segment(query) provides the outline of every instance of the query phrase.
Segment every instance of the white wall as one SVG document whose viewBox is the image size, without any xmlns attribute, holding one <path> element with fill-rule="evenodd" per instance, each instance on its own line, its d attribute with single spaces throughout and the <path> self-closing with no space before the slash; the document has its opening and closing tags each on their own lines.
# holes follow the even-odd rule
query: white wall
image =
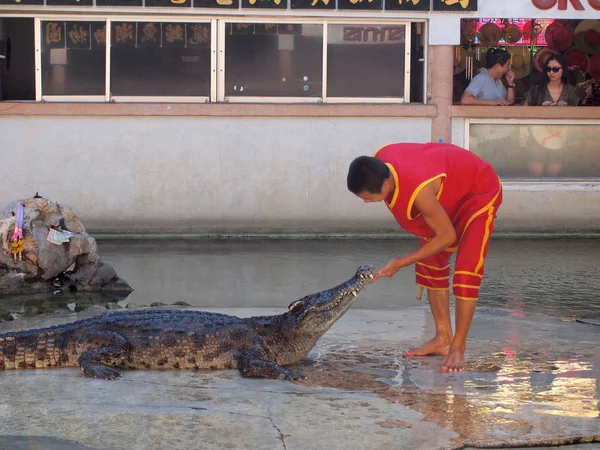
<svg viewBox="0 0 600 450">
<path fill-rule="evenodd" d="M 37 190 L 46 198 L 71 206 L 90 231 L 211 232 L 317 232 L 398 231 L 398 226 L 383 204 L 364 204 L 346 190 L 346 171 L 351 159 L 362 154 L 370 154 L 386 143 L 404 141 L 426 142 L 430 140 L 431 121 L 425 118 L 226 118 L 162 117 L 28 117 L 6 116 L 0 119 L 0 131 L 4 156 L 0 171 L 0 204 L 2 208 L 14 199 L 32 197 Z M 504 203 L 498 212 L 497 231 L 587 231 L 600 229 L 600 183 L 586 182 L 541 183 L 504 181 Z M 464 121 L 454 119 L 453 124 L 453 141 L 461 146 L 464 138 Z"/>
<path fill-rule="evenodd" d="M 431 120 L 427 118 L 271 118 L 135 117 L 32 117 L 4 116 L 0 121 L 4 160 L 0 174 L 0 204 L 6 205 L 13 199 L 31 197 L 37 191 L 46 198 L 71 206 L 89 230 L 116 231 L 342 231 L 358 228 L 371 229 L 374 221 L 395 230 L 397 226 L 383 205 L 365 205 L 346 189 L 346 170 L 352 159 L 362 154 L 372 155 L 383 144 L 405 140 L 427 143 L 431 138 Z"/>
</svg>

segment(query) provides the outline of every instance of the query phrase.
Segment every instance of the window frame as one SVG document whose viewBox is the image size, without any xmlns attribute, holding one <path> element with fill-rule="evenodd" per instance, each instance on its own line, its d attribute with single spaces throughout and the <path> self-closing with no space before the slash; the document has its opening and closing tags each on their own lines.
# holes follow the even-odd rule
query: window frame
<svg viewBox="0 0 600 450">
<path fill-rule="evenodd" d="M 323 103 L 339 104 L 358 103 L 383 104 L 410 103 L 410 93 L 411 31 L 412 22 L 422 22 L 418 20 L 400 20 L 396 19 L 368 18 L 300 18 L 296 19 L 291 15 L 284 19 L 269 17 L 230 17 L 217 19 L 219 23 L 218 74 L 217 80 L 218 86 L 217 102 L 230 103 Z M 318 24 L 323 27 L 322 68 L 322 95 L 318 97 L 283 97 L 271 96 L 267 97 L 261 96 L 254 97 L 246 96 L 225 96 L 225 31 L 228 23 L 287 23 Z M 401 25 L 405 27 L 404 97 L 331 97 L 327 95 L 327 69 L 328 25 L 387 25 Z"/>
<path fill-rule="evenodd" d="M 560 119 L 531 119 L 521 118 L 505 119 L 483 118 L 479 119 L 475 118 L 465 118 L 464 123 L 464 130 L 463 147 L 468 150 L 472 151 L 470 147 L 470 129 L 471 125 L 555 125 L 559 126 L 580 125 L 599 125 L 597 120 L 593 119 L 570 119 L 566 118 Z M 596 183 L 600 183 L 600 176 L 596 177 L 577 177 L 573 176 L 563 177 L 525 177 L 521 176 L 517 177 L 505 177 L 501 177 L 503 182 L 514 182 L 536 184 L 556 184 L 574 182 L 585 184 Z"/>
<path fill-rule="evenodd" d="M 117 15 L 105 16 L 83 15 L 79 16 L 65 15 L 49 15 L 45 16 L 36 16 L 34 22 L 34 34 L 35 46 L 36 102 L 73 102 L 140 103 L 208 103 L 215 102 L 216 96 L 216 23 L 217 19 L 205 17 L 201 18 L 180 16 L 174 17 L 162 15 L 149 17 Z M 210 91 L 208 96 L 187 96 L 183 97 L 173 96 L 112 96 L 111 91 L 111 58 L 112 22 L 150 22 L 148 21 L 178 23 L 199 23 L 211 25 L 211 60 Z M 50 20 L 67 21 L 73 20 L 84 21 L 106 22 L 106 50 L 105 73 L 105 94 L 101 96 L 85 95 L 69 95 L 65 96 L 47 95 L 42 95 L 41 46 L 41 22 Z"/>
<path fill-rule="evenodd" d="M 295 20 L 293 17 L 283 19 L 279 18 L 260 17 L 226 17 L 218 20 L 219 24 L 219 57 L 218 61 L 219 73 L 217 84 L 219 86 L 217 100 L 218 103 L 323 103 L 323 93 L 326 89 L 326 85 L 322 87 L 322 95 L 319 97 L 296 97 L 274 96 L 225 96 L 225 87 L 226 67 L 225 63 L 226 55 L 225 42 L 227 25 L 231 23 L 262 23 L 293 24 L 297 23 L 308 24 L 320 24 L 323 28 L 323 42 L 326 42 L 326 27 L 323 19 L 317 19 L 313 20 L 300 18 Z M 322 85 L 325 85 L 325 72 L 326 62 L 323 60 L 322 75 Z M 324 51 L 325 44 L 322 45 Z M 322 55 L 324 59 L 326 55 Z"/>
<path fill-rule="evenodd" d="M 202 16 L 182 14 L 175 15 L 105 14 L 34 14 L 35 80 L 36 102 L 82 102 L 105 103 L 262 103 L 283 104 L 287 103 L 334 104 L 410 104 L 411 72 L 411 32 L 413 23 L 422 23 L 426 32 L 428 23 L 426 19 L 369 17 L 309 17 L 286 14 L 277 16 L 259 15 L 237 16 L 233 14 L 213 16 Z M 210 92 L 209 96 L 112 96 L 111 91 L 111 22 L 145 22 L 147 21 L 161 22 L 208 23 L 211 27 L 211 63 Z M 225 30 L 229 23 L 285 23 L 319 24 L 323 28 L 322 67 L 322 92 L 320 97 L 240 96 L 225 96 Z M 327 63 L 328 29 L 329 25 L 366 25 L 381 26 L 388 25 L 405 26 L 404 82 L 404 97 L 331 97 L 327 95 Z M 41 22 L 50 20 L 65 21 L 93 21 L 106 23 L 106 36 L 105 95 L 70 95 L 62 96 L 42 94 Z M 423 82 L 426 88 L 428 81 L 428 62 L 425 56 L 425 74 Z M 428 54 L 428 42 L 423 53 Z M 426 99 L 419 103 L 426 104 Z"/>
<path fill-rule="evenodd" d="M 34 40 L 35 62 L 35 94 L 37 102 L 88 102 L 92 103 L 105 102 L 109 101 L 108 93 L 106 86 L 108 86 L 110 77 L 107 69 L 109 63 L 108 58 L 108 44 L 105 56 L 105 95 L 48 95 L 44 96 L 42 93 L 42 54 L 41 31 L 41 21 L 82 21 L 107 22 L 106 18 L 89 15 L 75 16 L 77 15 L 44 15 L 34 17 Z M 110 31 L 107 24 L 106 38 L 107 42 L 110 38 Z"/>
<path fill-rule="evenodd" d="M 411 74 L 411 70 L 412 23 L 418 21 L 389 21 L 373 19 L 354 19 L 350 20 L 338 19 L 334 21 L 327 21 L 334 25 L 385 25 L 389 24 L 398 25 L 403 25 L 405 33 L 404 76 L 404 93 L 403 97 L 333 97 L 323 96 L 323 103 L 406 103 L 410 103 Z M 324 44 L 324 73 L 327 74 L 327 41 Z M 326 77 L 324 82 L 326 91 L 328 81 Z"/>
</svg>

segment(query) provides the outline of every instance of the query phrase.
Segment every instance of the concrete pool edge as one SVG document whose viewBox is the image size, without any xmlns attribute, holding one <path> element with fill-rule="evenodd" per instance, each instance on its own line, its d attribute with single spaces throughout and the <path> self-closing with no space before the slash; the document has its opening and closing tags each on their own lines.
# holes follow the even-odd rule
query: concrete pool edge
<svg viewBox="0 0 600 450">
<path fill-rule="evenodd" d="M 377 233 L 252 233 L 162 233 L 130 233 L 126 232 L 118 233 L 88 232 L 97 240 L 135 240 L 139 241 L 172 240 L 190 241 L 199 240 L 343 240 L 366 239 L 417 239 L 417 237 L 401 232 Z M 492 239 L 521 239 L 540 240 L 563 239 L 600 239 L 600 232 L 560 232 L 550 233 L 510 232 L 494 232 Z"/>
</svg>

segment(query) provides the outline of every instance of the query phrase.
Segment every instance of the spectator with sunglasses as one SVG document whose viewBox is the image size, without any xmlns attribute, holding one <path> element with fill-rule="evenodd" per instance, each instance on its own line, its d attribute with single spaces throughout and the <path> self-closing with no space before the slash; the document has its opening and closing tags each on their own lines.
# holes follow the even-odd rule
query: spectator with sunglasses
<svg viewBox="0 0 600 450">
<path fill-rule="evenodd" d="M 568 143 L 568 127 L 560 125 L 541 125 L 522 126 L 520 134 L 520 144 L 524 149 L 527 158 L 530 174 L 535 176 L 557 177 L 563 171 L 565 155 Z M 577 106 L 580 102 L 580 97 L 575 87 L 569 83 L 569 72 L 567 64 L 563 56 L 556 54 L 548 57 L 544 64 L 544 78 L 530 89 L 525 95 L 525 105 L 536 106 Z"/>
<path fill-rule="evenodd" d="M 544 65 L 544 77 L 542 81 L 531 88 L 525 95 L 525 105 L 536 106 L 576 106 L 580 103 L 580 98 L 575 87 L 569 84 L 569 72 L 567 64 L 563 56 L 556 54 L 548 57 Z"/>
<path fill-rule="evenodd" d="M 514 103 L 515 95 L 515 75 L 510 69 L 510 55 L 506 50 L 498 48 L 492 48 L 487 51 L 485 61 L 485 67 L 480 70 L 479 74 L 473 78 L 463 94 L 461 98 L 461 103 L 465 105 L 471 105 L 506 106 Z M 507 83 L 506 88 L 502 82 L 503 76 Z"/>
</svg>

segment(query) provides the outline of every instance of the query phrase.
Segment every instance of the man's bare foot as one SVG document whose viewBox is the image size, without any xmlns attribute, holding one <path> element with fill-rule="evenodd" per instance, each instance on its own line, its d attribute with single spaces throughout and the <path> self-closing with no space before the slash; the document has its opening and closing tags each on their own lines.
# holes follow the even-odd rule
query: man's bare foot
<svg viewBox="0 0 600 450">
<path fill-rule="evenodd" d="M 449 354 L 449 350 L 451 341 L 451 338 L 438 338 L 437 336 L 432 339 L 419 348 L 405 351 L 405 357 L 420 356 L 425 356 L 440 355 L 445 356 Z"/>
<path fill-rule="evenodd" d="M 456 349 L 449 350 L 448 356 L 442 366 L 442 371 L 447 372 L 463 372 L 466 368 L 466 364 L 464 358 L 464 352 L 460 350 Z"/>
</svg>

